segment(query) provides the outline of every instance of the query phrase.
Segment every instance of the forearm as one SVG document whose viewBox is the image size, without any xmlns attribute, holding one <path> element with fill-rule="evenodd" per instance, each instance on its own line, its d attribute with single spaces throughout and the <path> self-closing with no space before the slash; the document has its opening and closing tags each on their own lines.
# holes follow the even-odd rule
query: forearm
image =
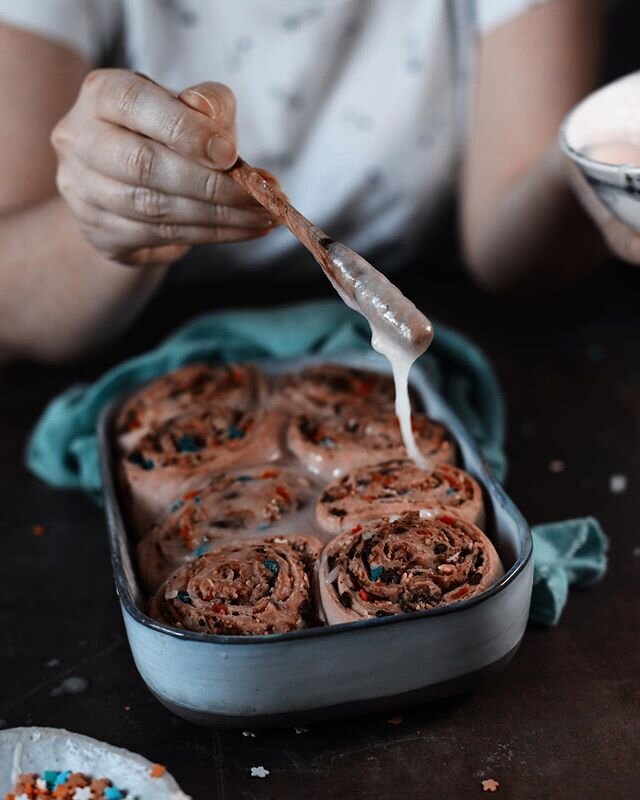
<svg viewBox="0 0 640 800">
<path fill-rule="evenodd" d="M 604 260 L 607 251 L 601 235 L 582 209 L 571 188 L 564 157 L 554 143 L 536 165 L 520 177 L 499 196 L 486 203 L 481 212 L 463 214 L 462 235 L 465 252 L 470 271 L 479 283 L 492 290 L 529 297 L 533 297 L 569 286 L 582 276 L 587 274 Z"/>
<path fill-rule="evenodd" d="M 128 268 L 109 261 L 98 254 L 84 239 L 69 209 L 61 198 L 54 198 L 41 204 L 0 217 L 0 251 L 2 255 L 0 266 L 0 360 L 23 358 L 58 362 L 71 359 L 97 346 L 112 337 L 137 315 L 163 277 L 165 267 Z"/>
</svg>

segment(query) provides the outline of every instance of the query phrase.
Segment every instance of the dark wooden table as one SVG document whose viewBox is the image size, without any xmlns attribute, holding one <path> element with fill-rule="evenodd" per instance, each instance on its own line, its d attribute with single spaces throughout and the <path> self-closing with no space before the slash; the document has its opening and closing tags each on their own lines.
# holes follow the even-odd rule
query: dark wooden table
<svg viewBox="0 0 640 800">
<path fill-rule="evenodd" d="M 138 326 L 105 355 L 62 370 L 19 366 L 0 372 L 0 549 L 0 716 L 3 726 L 36 725 L 63 726 L 134 750 L 169 766 L 186 791 L 199 800 L 313 798 L 317 800 L 411 798 L 457 799 L 482 796 L 480 779 L 495 778 L 502 784 L 497 796 L 522 800 L 546 798 L 640 798 L 640 499 L 640 452 L 638 448 L 640 419 L 640 272 L 613 265 L 575 291 L 549 305 L 517 309 L 487 299 L 454 272 L 428 283 L 417 268 L 401 277 L 401 286 L 436 319 L 452 323 L 474 338 L 492 358 L 509 402 L 509 491 L 532 523 L 594 513 L 613 540 L 607 579 L 591 590 L 573 593 L 560 625 L 554 630 L 529 629 L 514 662 L 497 679 L 476 692 L 441 703 L 402 710 L 403 722 L 392 726 L 385 715 L 316 726 L 304 734 L 289 729 L 257 734 L 256 738 L 195 727 L 172 716 L 150 696 L 133 666 L 113 589 L 102 511 L 80 494 L 53 491 L 28 474 L 21 464 L 25 437 L 47 400 L 70 383 L 90 378 L 125 355 L 146 347 L 216 293 L 174 293 L 155 302 Z M 256 305 L 275 302 L 276 291 L 252 280 L 249 299 Z M 89 688 L 76 695 L 54 691 L 68 676 L 87 679 Z M 249 282 L 235 282 L 218 294 L 219 302 L 238 302 Z M 615 495 L 608 487 L 612 475 L 627 476 L 628 491 Z M 249 776 L 251 766 L 264 765 L 271 773 L 264 781 Z M 552 460 L 564 462 L 562 473 L 548 469 Z M 33 523 L 46 527 L 42 537 L 32 535 Z"/>
</svg>

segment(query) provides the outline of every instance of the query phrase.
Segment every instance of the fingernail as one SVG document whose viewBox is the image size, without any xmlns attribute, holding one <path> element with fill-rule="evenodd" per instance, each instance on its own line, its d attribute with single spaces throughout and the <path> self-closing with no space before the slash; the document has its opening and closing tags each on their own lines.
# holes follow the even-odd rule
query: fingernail
<svg viewBox="0 0 640 800">
<path fill-rule="evenodd" d="M 218 135 L 214 135 L 209 141 L 207 150 L 209 158 L 215 166 L 222 169 L 226 169 L 232 166 L 235 162 L 237 158 L 237 150 L 235 144 L 228 138 Z"/>
</svg>

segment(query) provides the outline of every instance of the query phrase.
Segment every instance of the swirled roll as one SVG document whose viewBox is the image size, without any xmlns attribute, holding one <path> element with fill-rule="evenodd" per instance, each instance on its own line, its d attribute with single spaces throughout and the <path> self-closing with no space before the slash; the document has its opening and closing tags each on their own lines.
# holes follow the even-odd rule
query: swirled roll
<svg viewBox="0 0 640 800">
<path fill-rule="evenodd" d="M 333 624 L 434 608 L 473 597 L 491 586 L 503 573 L 502 565 L 493 545 L 484 533 L 471 523 L 449 514 L 440 514 L 436 519 L 425 519 L 417 512 L 408 512 L 401 516 L 369 521 L 357 533 L 341 533 L 325 547 L 321 559 L 319 574 L 319 591 L 322 611 L 328 623 Z"/>
<path fill-rule="evenodd" d="M 284 374 L 276 379 L 274 389 L 274 399 L 291 410 L 315 413 L 333 413 L 345 405 L 361 405 L 383 409 L 393 410 L 395 394 L 393 380 L 387 376 L 354 368 L 337 365 L 324 364 L 306 368 L 297 373 Z"/>
<path fill-rule="evenodd" d="M 331 483 L 319 497 L 316 508 L 317 523 L 325 531 L 333 535 L 350 530 L 365 519 L 400 514 L 412 510 L 431 509 L 443 511 L 449 509 L 462 518 L 481 526 L 484 518 L 482 492 L 477 482 L 463 470 L 449 464 L 437 464 L 431 472 L 420 469 L 411 460 L 399 459 L 364 467 L 355 470 Z"/>
<path fill-rule="evenodd" d="M 393 411 L 378 412 L 349 407 L 332 416 L 299 414 L 288 423 L 287 442 L 290 450 L 310 471 L 327 479 L 337 478 L 364 465 L 407 457 L 396 415 Z M 455 450 L 452 440 L 443 426 L 420 413 L 413 413 L 412 424 L 419 450 L 434 464 L 452 462 L 455 457 Z"/>
<path fill-rule="evenodd" d="M 214 634 L 241 635 L 256 635 L 292 631 L 311 626 L 315 620 L 312 602 L 312 590 L 321 544 L 316 538 L 299 536 L 285 539 L 277 537 L 225 545 L 178 568 L 159 589 L 150 602 L 150 616 L 169 625 L 192 631 Z"/>
<path fill-rule="evenodd" d="M 138 546 L 138 566 L 145 587 L 152 593 L 180 565 L 221 545 L 232 543 L 259 535 L 285 535 L 289 533 L 299 533 L 304 523 L 303 513 L 310 505 L 313 487 L 308 477 L 288 469 L 272 466 L 263 466 L 236 472 L 215 474 L 207 483 L 198 489 L 189 491 L 181 498 L 173 502 L 168 516 L 148 532 Z"/>
<path fill-rule="evenodd" d="M 267 393 L 267 378 L 256 366 L 230 364 L 213 366 L 202 364 L 190 364 L 161 377 L 136 392 L 122 407 L 116 421 L 116 431 L 120 448 L 125 452 L 131 452 L 144 436 L 168 420 L 197 408 L 205 409 L 215 405 L 227 406 L 231 408 L 245 410 L 255 406 Z"/>
<path fill-rule="evenodd" d="M 212 474 L 223 469 L 273 461 L 280 457 L 283 420 L 281 414 L 264 409 L 244 411 L 225 406 L 218 406 L 170 419 L 144 436 L 122 462 L 125 489 L 129 492 L 132 518 L 135 526 L 140 533 L 146 532 L 160 515 L 164 514 L 174 501 L 188 491 L 199 487 Z"/>
</svg>

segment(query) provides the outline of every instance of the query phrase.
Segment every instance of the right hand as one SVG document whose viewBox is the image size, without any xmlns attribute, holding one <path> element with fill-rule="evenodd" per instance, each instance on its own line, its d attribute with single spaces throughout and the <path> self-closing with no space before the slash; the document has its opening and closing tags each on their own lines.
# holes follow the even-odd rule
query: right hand
<svg viewBox="0 0 640 800">
<path fill-rule="evenodd" d="M 189 107 L 167 90 L 143 76 L 123 70 L 105 69 L 89 73 L 74 105 L 55 128 L 50 138 L 58 156 L 57 186 L 73 212 L 86 239 L 106 258 L 128 265 L 156 265 L 172 263 L 186 253 L 193 244 L 240 241 L 264 235 L 276 225 L 275 220 L 223 171 L 231 167 L 238 157 L 235 140 L 235 99 L 229 87 L 209 82 L 190 88 L 190 92 L 204 92 L 217 111 L 214 119 Z"/>
</svg>

